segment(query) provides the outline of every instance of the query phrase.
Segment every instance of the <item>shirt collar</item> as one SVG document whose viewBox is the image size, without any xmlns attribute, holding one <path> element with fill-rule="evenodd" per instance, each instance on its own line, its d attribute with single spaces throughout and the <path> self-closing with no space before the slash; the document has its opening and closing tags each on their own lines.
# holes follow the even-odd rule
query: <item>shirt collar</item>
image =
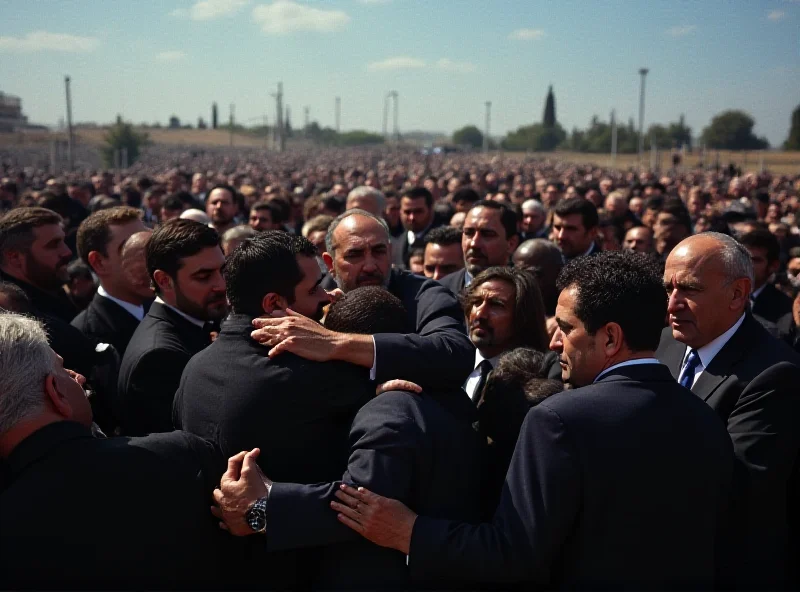
<svg viewBox="0 0 800 592">
<path fill-rule="evenodd" d="M 704 346 L 697 349 L 700 361 L 704 369 L 708 367 L 711 362 L 714 358 L 736 332 L 744 321 L 746 315 L 744 313 L 737 322 L 725 332 Z M 687 346 L 683 361 L 685 364 L 686 358 L 691 350 L 691 348 Z"/>
<path fill-rule="evenodd" d="M 144 308 L 142 304 L 138 306 L 115 297 L 109 294 L 101 284 L 96 291 L 101 296 L 114 302 L 132 315 L 138 320 L 141 321 L 144 316 Z"/>
<path fill-rule="evenodd" d="M 471 273 L 465 269 L 464 284 L 465 287 L 469 286 L 471 283 L 473 279 L 473 277 Z"/>
<path fill-rule="evenodd" d="M 593 382 L 597 382 L 604 376 L 616 369 L 627 366 L 650 364 L 660 364 L 660 361 L 652 357 L 641 358 L 624 361 L 607 368 L 597 375 Z"/>
<path fill-rule="evenodd" d="M 485 359 L 476 348 L 475 353 L 475 360 L 474 369 L 478 367 Z M 493 369 L 502 354 L 502 353 L 488 359 L 488 360 L 491 365 Z"/>
<path fill-rule="evenodd" d="M 756 290 L 751 293 L 750 299 L 753 301 L 761 294 L 768 284 L 765 282 L 763 285 Z"/>
<path fill-rule="evenodd" d="M 163 301 L 160 297 L 156 297 L 155 301 L 163 305 L 172 310 L 193 324 L 203 329 L 205 322 L 201 320 L 195 318 L 187 314 L 173 306 Z"/>
</svg>

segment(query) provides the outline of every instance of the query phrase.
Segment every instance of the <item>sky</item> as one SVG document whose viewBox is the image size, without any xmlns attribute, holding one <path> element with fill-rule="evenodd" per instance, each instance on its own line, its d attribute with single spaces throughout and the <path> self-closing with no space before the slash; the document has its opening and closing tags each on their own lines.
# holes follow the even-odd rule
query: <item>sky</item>
<svg viewBox="0 0 800 592">
<path fill-rule="evenodd" d="M 756 119 L 755 131 L 776 146 L 786 140 L 792 110 L 800 103 L 800 0 L 273 0 L 0 0 L 0 91 L 22 97 L 23 110 L 31 122 L 53 126 L 65 117 L 64 75 L 72 77 L 73 121 L 111 122 L 119 113 L 128 121 L 166 124 L 171 114 L 194 125 L 200 115 L 209 122 L 212 101 L 219 103 L 220 120 L 228 120 L 229 104 L 235 104 L 235 121 L 248 125 L 274 120 L 276 84 L 283 82 L 285 104 L 291 106 L 293 128 L 302 127 L 307 106 L 311 121 L 334 127 L 335 97 L 341 97 L 341 128 L 381 131 L 385 96 L 397 90 L 399 131 L 423 130 L 449 133 L 471 123 L 484 130 L 487 101 L 491 101 L 491 136 L 497 136 L 541 120 L 548 86 L 553 84 L 558 120 L 567 129 L 586 127 L 594 114 L 607 121 L 613 108 L 619 121 L 638 120 L 640 68 L 647 67 L 645 124 L 676 122 L 682 113 L 696 137 L 716 113 L 729 109 L 743 109 Z"/>
</svg>

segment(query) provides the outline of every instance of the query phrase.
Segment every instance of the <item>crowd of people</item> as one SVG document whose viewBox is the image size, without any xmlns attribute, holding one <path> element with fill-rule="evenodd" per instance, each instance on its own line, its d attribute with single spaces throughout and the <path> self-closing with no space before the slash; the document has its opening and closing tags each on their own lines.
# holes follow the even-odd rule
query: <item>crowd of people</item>
<svg viewBox="0 0 800 592">
<path fill-rule="evenodd" d="M 727 169 L 619 170 L 523 157 L 344 149 L 265 156 L 257 151 L 190 153 L 145 159 L 124 172 L 84 171 L 57 176 L 5 162 L 0 191 L 0 588 L 476 589 L 501 588 L 793 589 L 800 585 L 800 231 L 800 178 Z"/>
</svg>

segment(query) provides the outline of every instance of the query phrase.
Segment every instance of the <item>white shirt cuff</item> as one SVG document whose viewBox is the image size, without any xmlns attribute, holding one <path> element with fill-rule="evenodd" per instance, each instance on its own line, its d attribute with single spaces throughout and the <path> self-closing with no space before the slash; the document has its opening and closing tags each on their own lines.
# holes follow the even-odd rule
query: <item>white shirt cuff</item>
<svg viewBox="0 0 800 592">
<path fill-rule="evenodd" d="M 373 364 L 370 370 L 370 380 L 374 381 L 376 378 L 377 356 L 377 349 L 375 341 L 374 336 L 372 336 L 373 346 L 374 355 Z"/>
</svg>

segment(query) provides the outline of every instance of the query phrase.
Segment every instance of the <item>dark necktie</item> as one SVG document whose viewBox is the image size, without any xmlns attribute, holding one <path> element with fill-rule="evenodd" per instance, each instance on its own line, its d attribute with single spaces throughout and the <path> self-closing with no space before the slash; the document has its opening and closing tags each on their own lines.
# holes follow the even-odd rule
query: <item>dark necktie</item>
<svg viewBox="0 0 800 592">
<path fill-rule="evenodd" d="M 684 364 L 683 371 L 679 382 L 684 387 L 691 390 L 696 372 L 697 368 L 700 363 L 699 355 L 695 349 L 691 349 L 687 358 Z"/>
<path fill-rule="evenodd" d="M 474 391 L 472 398 L 475 404 L 479 402 L 482 392 L 487 380 L 488 376 L 492 369 L 491 361 L 484 360 L 478 365 L 479 373 L 479 379 Z"/>
</svg>

